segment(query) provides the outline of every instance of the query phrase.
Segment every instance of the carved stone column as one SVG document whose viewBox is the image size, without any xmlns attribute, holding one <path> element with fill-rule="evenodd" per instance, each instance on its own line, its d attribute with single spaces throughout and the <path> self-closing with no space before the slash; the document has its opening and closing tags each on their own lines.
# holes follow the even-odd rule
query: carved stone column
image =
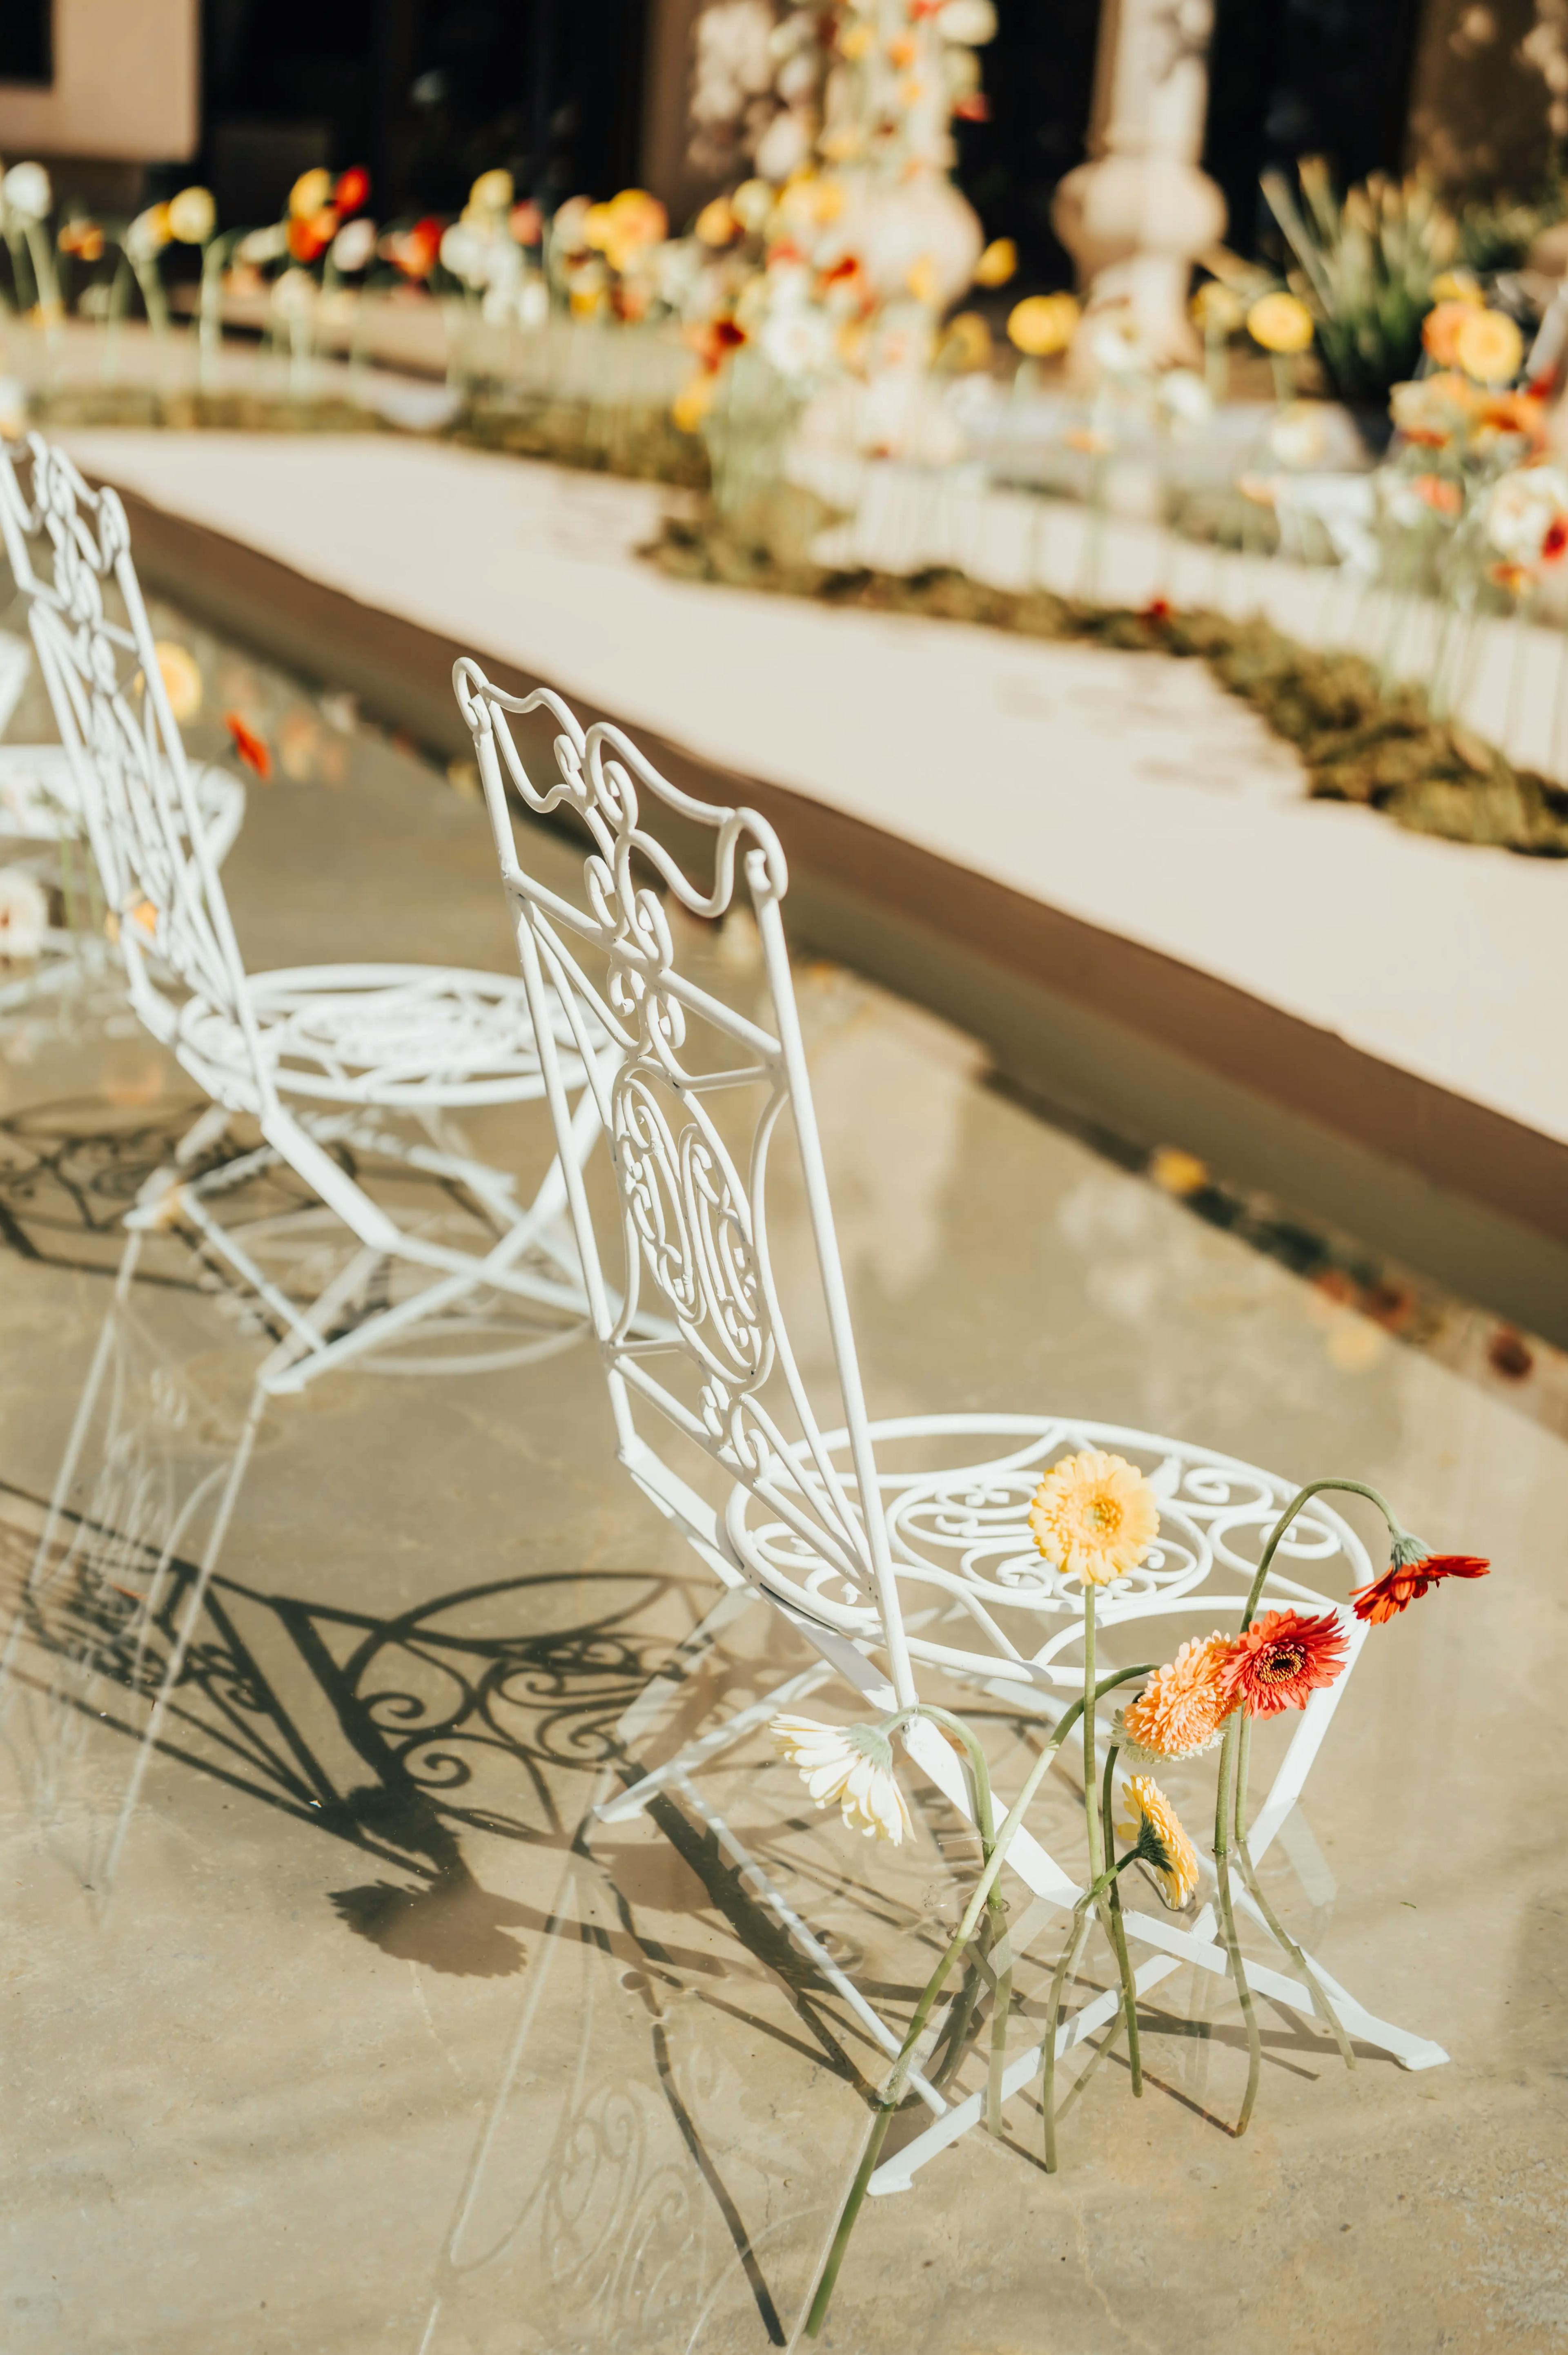
<svg viewBox="0 0 1568 2355">
<path fill-rule="evenodd" d="M 1093 303 L 1127 300 L 1146 339 L 1162 359 L 1195 360 L 1200 349 L 1186 310 L 1192 259 L 1224 235 L 1226 215 L 1221 190 L 1198 166 L 1203 143 L 1207 96 L 1207 52 L 1213 23 L 1212 0 L 1104 0 L 1090 138 L 1091 160 L 1067 175 L 1057 187 L 1053 221 Z"/>
</svg>

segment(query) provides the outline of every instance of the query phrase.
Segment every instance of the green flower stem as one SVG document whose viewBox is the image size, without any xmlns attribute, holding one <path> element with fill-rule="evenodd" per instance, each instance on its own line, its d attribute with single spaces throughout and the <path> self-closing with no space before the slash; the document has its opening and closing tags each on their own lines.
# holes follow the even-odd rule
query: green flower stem
<svg viewBox="0 0 1568 2355">
<path fill-rule="evenodd" d="M 1237 1737 L 1237 1711 L 1233 1711 L 1225 1726 L 1220 1763 L 1213 1845 L 1217 1879 L 1217 1895 L 1228 1961 L 1245 2024 L 1248 2048 L 1248 2077 L 1242 2108 L 1234 2132 L 1238 2137 L 1245 2132 L 1255 2100 L 1261 2067 L 1261 2044 L 1254 2004 L 1237 1939 L 1232 1903 L 1229 1875 L 1229 1852 L 1231 1778 Z"/>
<path fill-rule="evenodd" d="M 1056 2125 L 1054 2094 L 1057 2036 L 1062 1999 L 1067 1981 L 1075 1969 L 1088 1934 L 1092 1911 L 1101 1903 L 1106 1891 L 1136 1854 L 1134 1849 L 1097 1878 L 1074 1908 L 1074 1930 L 1061 1955 L 1052 1982 L 1046 2014 L 1042 2055 L 1042 2100 L 1044 2118 L 1045 2171 L 1057 2171 Z"/>
<path fill-rule="evenodd" d="M 1298 1491 L 1277 1520 L 1266 1544 L 1253 1582 L 1241 1625 L 1244 1632 L 1250 1626 L 1261 1596 L 1262 1589 L 1277 1547 L 1297 1515 L 1314 1496 L 1330 1490 L 1359 1495 L 1373 1503 L 1383 1515 L 1394 1542 L 1406 1534 L 1384 1497 L 1370 1486 L 1351 1480 L 1330 1477 L 1312 1482 Z"/>
<path fill-rule="evenodd" d="M 883 2091 L 865 2151 L 845 2201 L 805 2324 L 805 2336 L 816 2338 L 822 2327 L 847 2246 L 894 2115 L 902 2099 L 913 2057 L 932 2010 L 958 1959 L 969 1943 L 989 1902 L 1009 1848 L 1039 1786 L 1086 1706 L 1081 1699 L 1071 1705 L 1043 1748 L 1001 1828 L 954 1937 L 917 2003 L 903 2043 Z M 1152 1673 L 1151 1664 L 1144 1664 L 1107 1678 L 1092 1693 L 1094 1704 L 1120 1684 Z"/>
<path fill-rule="evenodd" d="M 1244 1837 L 1238 1837 L 1236 1847 L 1237 1862 L 1246 1887 L 1273 1936 L 1294 1965 L 1311 1993 L 1315 2009 L 1334 2036 L 1347 2068 L 1357 2066 L 1351 2041 L 1329 1998 L 1302 1951 L 1277 1919 L 1261 1887 Z M 1245 1756 L 1245 1727 L 1241 1739 Z"/>
<path fill-rule="evenodd" d="M 1113 1877 L 1101 1904 L 1102 1917 L 1115 1952 L 1123 1989 L 1123 2009 L 1127 2027 L 1131 2088 L 1135 2099 L 1141 2096 L 1142 2085 L 1140 2050 L 1137 2019 L 1137 1994 L 1128 1953 L 1119 1891 L 1119 1877 Z M 1113 1847 L 1112 1801 L 1112 1774 L 1119 1745 L 1113 1742 L 1109 1747 L 1103 1778 L 1101 1796 L 1102 1829 L 1106 1854 L 1110 1854 Z"/>
<path fill-rule="evenodd" d="M 1358 1495 L 1372 1502 L 1383 1515 L 1393 1544 L 1406 1535 L 1385 1498 L 1377 1490 L 1359 1482 L 1328 1477 L 1308 1485 L 1298 1493 L 1277 1520 L 1265 1548 L 1251 1587 L 1241 1624 L 1244 1633 L 1252 1624 L 1275 1553 L 1295 1518 L 1313 1496 L 1327 1491 L 1340 1491 Z M 1250 1719 L 1244 1716 L 1239 1742 L 1234 1796 L 1234 1817 L 1235 1844 L 1239 1854 L 1247 1859 L 1244 1870 L 1252 1870 L 1246 1849 L 1248 1777 L 1250 1764 Z"/>
<path fill-rule="evenodd" d="M 1094 1705 L 1097 1588 L 1089 1582 L 1085 1588 L 1084 1638 L 1083 1768 L 1086 1836 L 1090 1883 L 1097 1882 L 1104 1869 L 1104 1851 L 1101 1844 L 1099 1813 L 1097 1796 L 1096 1716 Z"/>
</svg>

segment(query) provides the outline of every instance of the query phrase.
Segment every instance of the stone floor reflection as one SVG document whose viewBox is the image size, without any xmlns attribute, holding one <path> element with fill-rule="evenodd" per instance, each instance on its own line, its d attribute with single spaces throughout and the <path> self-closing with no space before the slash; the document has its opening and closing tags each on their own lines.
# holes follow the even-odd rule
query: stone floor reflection
<svg viewBox="0 0 1568 2355">
<path fill-rule="evenodd" d="M 174 1237 L 159 1239 L 118 1304 L 119 1215 L 191 1116 L 190 1087 L 110 1005 L 85 997 L 12 1018 L 0 1036 L 0 1552 L 9 1629 L 0 1780 L 8 1937 L 5 2011 L 12 2148 L 0 2342 L 19 2355 L 738 2355 L 790 2342 L 865 2130 L 876 2049 L 727 1859 L 706 1817 L 722 1817 L 871 1996 L 897 2014 L 927 1976 L 975 1864 L 968 1828 L 916 1786 L 916 1839 L 897 1856 L 846 1838 L 757 1738 L 639 1819 L 596 1825 L 594 1806 L 623 1786 L 628 1711 L 653 1753 L 792 1668 L 778 1621 L 743 1614 L 686 1667 L 680 1646 L 715 1599 L 695 1563 L 617 1470 L 598 1366 L 584 1349 L 496 1374 L 399 1380 L 350 1369 L 252 1417 L 252 1380 L 270 1343 L 250 1305 Z M 1250 1459 L 1377 1480 L 1432 1541 L 1491 1552 L 1493 1579 L 1433 1598 L 1367 1652 L 1268 1885 L 1281 1914 L 1368 2003 L 1445 2043 L 1452 2066 L 1410 2076 L 1369 2051 L 1349 2077 L 1327 2039 L 1265 2006 L 1266 2085 L 1247 2139 L 1230 2138 L 1245 2053 L 1224 1986 L 1182 1971 L 1146 2008 L 1147 2098 L 1135 2106 L 1117 2050 L 1085 2058 L 1054 2179 L 1041 2170 L 1037 2109 L 1015 2100 L 1003 2143 L 970 2136 L 863 2222 L 822 2346 L 863 2355 L 1082 2355 L 1231 2343 L 1284 2351 L 1555 2347 L 1568 2329 L 1568 2265 L 1562 2254 L 1564 1905 L 1553 1860 L 1563 1813 L 1562 1529 L 1568 1448 L 1495 1383 L 1410 1348 L 1004 1096 L 965 1040 L 829 966 L 806 967 L 801 999 L 873 1411 L 1016 1408 L 1021 1399 L 1206 1438 Z M 480 812 L 404 750 L 347 728 L 270 676 L 257 698 L 333 758 L 259 785 L 227 876 L 248 955 L 448 956 L 506 970 L 511 948 Z M 26 1590 L 94 1363 L 99 1385 L 35 1593 Z M 998 1707 L 986 1729 L 1006 1779 L 1016 1779 L 1025 1732 Z M 519 1114 L 486 1146 L 536 1161 L 542 1133 Z M 207 1543 L 232 1482 L 234 1517 L 215 1559 Z"/>
</svg>

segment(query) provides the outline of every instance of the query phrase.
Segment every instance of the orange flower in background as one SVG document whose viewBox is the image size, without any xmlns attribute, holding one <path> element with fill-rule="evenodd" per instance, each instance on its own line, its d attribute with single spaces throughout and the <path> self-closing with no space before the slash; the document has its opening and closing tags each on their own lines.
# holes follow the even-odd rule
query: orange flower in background
<svg viewBox="0 0 1568 2355">
<path fill-rule="evenodd" d="M 1463 506 L 1463 494 L 1459 485 L 1447 478 L 1432 473 L 1426 473 L 1414 478 L 1411 488 L 1421 501 L 1436 513 L 1456 517 Z"/>
<path fill-rule="evenodd" d="M 745 345 L 748 339 L 746 330 L 732 317 L 723 316 L 695 324 L 683 331 L 683 339 L 697 354 L 706 370 L 716 373 L 731 352 Z"/>
<path fill-rule="evenodd" d="M 1425 447 L 1444 447 L 1469 427 L 1477 410 L 1475 390 L 1463 376 L 1450 369 L 1393 385 L 1390 393 L 1390 411 L 1394 427 L 1410 442 Z"/>
<path fill-rule="evenodd" d="M 1457 345 L 1460 330 L 1474 314 L 1475 305 L 1464 300 L 1439 302 L 1427 314 L 1423 324 L 1422 339 L 1424 350 L 1442 368 L 1451 368 L 1457 360 Z"/>
<path fill-rule="evenodd" d="M 1158 1669 L 1141 1695 L 1123 1711 L 1121 1722 L 1128 1740 L 1140 1749 L 1169 1759 L 1192 1756 L 1211 1747 L 1218 1739 L 1222 1722 L 1233 1705 L 1226 1695 L 1224 1674 L 1233 1648 L 1232 1640 L 1218 1633 L 1205 1639 L 1192 1639 L 1182 1645 L 1172 1662 Z"/>
<path fill-rule="evenodd" d="M 224 723 L 231 737 L 237 756 L 264 783 L 270 779 L 272 767 L 270 752 L 265 741 L 252 730 L 238 713 L 231 711 L 224 714 Z"/>
<path fill-rule="evenodd" d="M 383 250 L 400 273 L 412 282 L 427 279 L 439 258 L 443 229 L 441 222 L 434 217 L 425 217 L 406 230 L 393 232 L 385 241 Z"/>
<path fill-rule="evenodd" d="M 339 226 L 339 214 L 330 207 L 308 217 L 291 217 L 288 226 L 288 245 L 291 257 L 298 262 L 308 264 L 318 259 L 331 243 Z"/>
<path fill-rule="evenodd" d="M 1546 400 L 1531 391 L 1493 391 L 1482 397 L 1476 413 L 1475 441 L 1478 446 L 1499 438 L 1516 436 L 1525 439 L 1536 452 L 1546 448 Z"/>
<path fill-rule="evenodd" d="M 1351 1600 L 1359 1620 L 1380 1625 L 1393 1619 L 1436 1583 L 1452 1577 L 1472 1580 L 1489 1574 L 1490 1563 L 1487 1558 L 1460 1555 L 1434 1555 L 1416 1539 L 1401 1539 L 1394 1543 L 1389 1570 L 1351 1594 Z"/>
<path fill-rule="evenodd" d="M 1274 292 L 1259 297 L 1247 311 L 1245 322 L 1249 334 L 1262 348 L 1278 356 L 1292 356 L 1307 351 L 1314 338 L 1315 325 L 1311 313 L 1297 296 L 1286 292 Z"/>
<path fill-rule="evenodd" d="M 101 227 L 92 220 L 83 218 L 66 222 L 58 232 L 58 243 L 60 250 L 86 262 L 94 262 L 101 258 L 104 248 L 104 235 Z"/>
<path fill-rule="evenodd" d="M 1334 1611 L 1309 1619 L 1293 1609 L 1266 1614 L 1233 1642 L 1222 1675 L 1227 1710 L 1240 1702 L 1251 1716 L 1272 1715 L 1288 1709 L 1304 1707 L 1312 1690 L 1331 1685 L 1344 1668 L 1347 1640 Z"/>
<path fill-rule="evenodd" d="M 358 211 L 367 201 L 371 188 L 370 176 L 364 167 L 354 166 L 340 175 L 332 191 L 331 203 L 341 217 Z"/>
<path fill-rule="evenodd" d="M 1006 284 L 1016 273 L 1018 260 L 1016 245 L 1012 239 L 1001 238 L 991 240 L 983 250 L 975 267 L 974 282 L 990 290 Z"/>
</svg>

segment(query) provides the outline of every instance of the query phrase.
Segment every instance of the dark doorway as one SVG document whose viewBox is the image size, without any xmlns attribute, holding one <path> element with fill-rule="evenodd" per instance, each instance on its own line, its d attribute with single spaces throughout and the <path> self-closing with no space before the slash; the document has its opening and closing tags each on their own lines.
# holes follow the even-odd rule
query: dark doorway
<svg viewBox="0 0 1568 2355">
<path fill-rule="evenodd" d="M 1211 77 L 1204 165 L 1225 195 L 1229 214 L 1228 243 L 1248 254 L 1271 239 L 1271 218 L 1258 196 L 1258 177 L 1265 169 L 1287 167 L 1304 155 L 1323 155 L 1342 188 L 1377 168 L 1397 173 L 1403 168 L 1412 66 L 1420 0 L 1217 0 L 1211 51 Z"/>
<path fill-rule="evenodd" d="M 52 0 L 4 0 L 0 7 L 0 81 L 47 87 L 52 81 Z"/>
<path fill-rule="evenodd" d="M 512 169 L 520 189 L 553 202 L 577 191 L 605 197 L 635 178 L 646 0 L 204 0 L 207 163 L 223 218 L 231 221 L 275 218 L 295 175 L 312 165 L 366 164 L 373 176 L 372 208 L 380 216 L 458 209 L 479 172 L 499 165 Z"/>
<path fill-rule="evenodd" d="M 988 237 L 1012 235 L 1021 247 L 1021 283 L 1070 284 L 1073 267 L 1050 229 L 1050 206 L 1058 180 L 1085 157 L 1101 0 L 1001 0 L 997 37 L 980 52 L 988 119 L 980 123 L 959 123 L 959 183 L 980 217 Z"/>
</svg>

